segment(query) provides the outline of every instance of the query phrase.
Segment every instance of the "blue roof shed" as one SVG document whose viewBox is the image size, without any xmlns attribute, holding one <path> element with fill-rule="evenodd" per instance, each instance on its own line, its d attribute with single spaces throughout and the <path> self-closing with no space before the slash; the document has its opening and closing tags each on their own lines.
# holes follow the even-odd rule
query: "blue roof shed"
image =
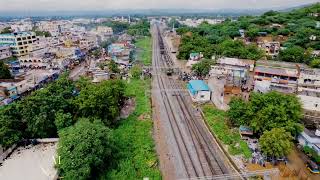
<svg viewBox="0 0 320 180">
<path fill-rule="evenodd" d="M 200 80 L 193 80 L 189 81 L 189 82 L 187 86 L 188 90 L 192 93 L 191 94 L 195 95 L 197 93 L 195 92 L 202 91 L 210 91 L 209 87 L 208 86 L 204 81 Z"/>
</svg>

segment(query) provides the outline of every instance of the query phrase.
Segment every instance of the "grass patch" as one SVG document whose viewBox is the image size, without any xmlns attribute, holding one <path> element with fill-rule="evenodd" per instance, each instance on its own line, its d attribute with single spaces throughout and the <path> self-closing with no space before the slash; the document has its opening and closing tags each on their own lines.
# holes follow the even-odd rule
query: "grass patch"
<svg viewBox="0 0 320 180">
<path fill-rule="evenodd" d="M 137 41 L 135 44 L 137 48 L 141 50 L 141 52 L 139 52 L 138 59 L 142 61 L 143 64 L 147 66 L 152 64 L 152 42 L 151 37 L 148 37 L 148 36 L 138 40 Z"/>
<path fill-rule="evenodd" d="M 205 119 L 209 126 L 211 131 L 226 145 L 228 146 L 228 150 L 231 155 L 239 155 L 241 154 L 247 159 L 251 157 L 251 151 L 248 146 L 246 142 L 242 140 L 238 131 L 230 129 L 228 125 L 227 124 L 226 119 L 227 117 L 226 112 L 216 109 L 214 106 L 210 105 L 203 105 L 202 109 L 204 113 Z"/>
<path fill-rule="evenodd" d="M 119 153 L 115 154 L 116 162 L 115 168 L 109 170 L 102 179 L 115 179 L 119 180 L 136 179 L 143 179 L 143 177 L 149 177 L 149 179 L 161 179 L 161 175 L 158 166 L 158 159 L 155 150 L 155 146 L 152 137 L 152 130 L 153 124 L 152 120 L 150 96 L 145 93 L 145 90 L 150 89 L 150 79 L 146 80 L 133 80 L 129 83 L 126 91 L 126 95 L 134 97 L 136 101 L 136 110 L 128 118 L 122 121 L 118 128 L 114 130 L 114 136 L 116 140 L 116 145 L 119 149 Z M 139 117 L 143 115 L 144 119 L 142 121 Z"/>
</svg>

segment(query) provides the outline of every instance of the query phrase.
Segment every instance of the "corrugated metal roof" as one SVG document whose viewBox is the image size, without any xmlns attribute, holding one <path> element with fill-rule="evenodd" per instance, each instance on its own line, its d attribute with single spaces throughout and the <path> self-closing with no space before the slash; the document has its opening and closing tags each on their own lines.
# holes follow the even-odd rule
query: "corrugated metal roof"
<svg viewBox="0 0 320 180">
<path fill-rule="evenodd" d="M 200 80 L 191 80 L 190 82 L 189 80 L 188 87 L 189 91 L 193 94 L 194 94 L 198 91 L 210 91 L 209 87 L 208 86 L 204 81 Z"/>
<path fill-rule="evenodd" d="M 270 74 L 284 76 L 294 77 L 298 77 L 297 75 L 297 71 L 292 69 L 293 70 L 277 68 L 269 67 L 265 67 L 259 66 L 255 68 L 255 72 L 265 73 Z"/>
</svg>

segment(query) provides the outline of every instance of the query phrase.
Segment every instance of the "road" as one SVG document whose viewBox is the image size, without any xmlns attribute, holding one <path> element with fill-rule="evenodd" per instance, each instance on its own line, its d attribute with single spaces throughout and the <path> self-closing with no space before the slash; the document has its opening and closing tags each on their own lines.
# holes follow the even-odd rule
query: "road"
<svg viewBox="0 0 320 180">
<path fill-rule="evenodd" d="M 174 63 L 168 53 L 165 46 L 159 25 L 156 24 L 152 26 L 153 46 L 153 60 L 152 64 L 153 70 L 152 94 L 154 106 L 155 120 L 159 127 L 161 136 L 164 137 L 165 144 L 157 142 L 157 149 L 160 159 L 160 164 L 164 179 L 191 179 L 196 178 L 211 179 L 208 177 L 220 176 L 224 174 L 231 174 L 235 173 L 227 158 L 221 150 L 207 128 L 198 110 L 192 106 L 191 98 L 181 83 L 171 77 L 168 77 L 162 67 L 174 67 Z M 162 152 L 164 148 L 166 151 Z M 170 158 L 163 158 L 167 156 Z"/>
</svg>

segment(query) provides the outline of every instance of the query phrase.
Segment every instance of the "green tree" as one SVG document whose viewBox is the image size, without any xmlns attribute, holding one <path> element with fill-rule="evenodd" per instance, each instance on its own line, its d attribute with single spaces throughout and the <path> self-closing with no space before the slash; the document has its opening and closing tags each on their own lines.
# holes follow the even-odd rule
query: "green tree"
<svg viewBox="0 0 320 180">
<path fill-rule="evenodd" d="M 320 59 L 313 59 L 310 64 L 311 67 L 316 68 L 320 68 Z"/>
<path fill-rule="evenodd" d="M 270 93 L 263 94 L 255 93 L 251 94 L 249 106 L 250 106 L 251 116 L 251 121 L 250 125 L 256 132 L 261 133 L 267 130 L 271 130 L 273 128 L 283 127 L 294 136 L 299 135 L 297 134 L 303 130 L 303 128 L 300 122 L 302 115 L 302 107 L 300 102 L 296 96 L 291 95 L 287 95 L 276 92 L 268 92 Z"/>
<path fill-rule="evenodd" d="M 35 31 L 36 35 L 39 36 L 51 37 L 52 36 L 50 32 L 46 31 Z"/>
<path fill-rule="evenodd" d="M 302 117 L 302 109 L 301 104 L 297 97 L 292 95 L 287 95 L 272 91 L 268 93 L 264 94 L 256 93 L 251 93 L 250 97 L 250 101 L 246 103 L 238 99 L 233 99 L 230 104 L 230 109 L 228 113 L 230 120 L 236 125 L 249 125 L 256 133 L 261 134 L 265 131 L 270 130 L 274 128 L 278 128 L 282 127 L 293 136 L 295 136 L 303 130 L 302 124 L 299 122 Z"/>
<path fill-rule="evenodd" d="M 1 34 L 5 34 L 12 33 L 11 27 L 7 27 L 3 29 L 0 33 Z"/>
<path fill-rule="evenodd" d="M 280 51 L 279 54 L 279 60 L 283 61 L 299 63 L 303 63 L 305 61 L 305 57 L 304 56 L 305 51 L 302 47 L 296 46 L 292 46 L 294 47 L 289 47 L 285 49 Z"/>
<path fill-rule="evenodd" d="M 283 128 L 274 128 L 270 131 L 265 131 L 261 137 L 260 136 L 259 143 L 260 147 L 263 153 L 264 154 L 270 157 L 274 157 L 278 158 L 280 157 L 287 156 L 290 152 L 292 149 L 292 145 L 293 145 L 292 141 L 293 139 L 289 132 L 288 132 Z"/>
<path fill-rule="evenodd" d="M 11 79 L 12 77 L 10 72 L 8 68 L 4 63 L 3 61 L 0 61 L 0 79 Z"/>
<path fill-rule="evenodd" d="M 251 42 L 252 41 L 257 37 L 259 36 L 259 29 L 255 27 L 251 27 L 253 28 L 248 28 L 250 29 L 246 32 L 246 36 L 250 38 Z"/>
<path fill-rule="evenodd" d="M 141 66 L 137 65 L 135 65 L 130 69 L 130 73 L 134 79 L 139 79 L 142 74 L 142 70 Z"/>
<path fill-rule="evenodd" d="M 80 117 L 97 118 L 102 119 L 107 125 L 111 125 L 115 122 L 115 118 L 119 116 L 120 108 L 123 104 L 124 96 L 125 85 L 122 81 L 118 80 L 111 80 L 107 81 L 103 81 L 102 83 L 96 85 L 94 84 L 90 84 L 80 90 L 80 95 L 75 98 L 74 103 L 77 109 L 77 113 Z"/>
<path fill-rule="evenodd" d="M 235 97 L 233 98 L 232 98 L 229 104 L 229 109 L 227 112 L 227 114 L 232 124 L 236 126 L 245 125 L 250 125 L 250 118 L 249 113 L 250 115 L 250 109 L 248 108 L 248 104 L 243 100 L 241 98 Z"/>
<path fill-rule="evenodd" d="M 195 63 L 192 67 L 193 72 L 195 72 L 197 76 L 203 76 L 201 77 L 208 75 L 210 71 L 211 67 L 214 63 L 214 61 L 209 59 L 204 59 L 206 60 L 202 60 L 196 64 Z"/>
<path fill-rule="evenodd" d="M 112 159 L 111 155 L 113 146 L 112 137 L 112 131 L 105 126 L 100 120 L 95 120 L 92 122 L 87 119 L 80 119 L 75 125 L 61 130 L 59 133 L 60 140 L 58 146 L 58 154 L 60 158 L 60 163 L 58 167 L 60 175 L 66 179 L 88 179 L 96 177 L 97 173 Z"/>
<path fill-rule="evenodd" d="M 108 68 L 111 73 L 119 73 L 120 71 L 119 67 L 118 66 L 115 62 L 116 61 L 111 60 L 108 65 Z"/>
<path fill-rule="evenodd" d="M 21 118 L 19 105 L 17 103 L 13 103 L 13 104 L 8 105 L 0 110 L 0 144 L 3 148 L 7 148 L 18 142 L 22 139 L 25 125 Z"/>
<path fill-rule="evenodd" d="M 61 111 L 58 111 L 55 115 L 55 120 L 54 122 L 56 126 L 58 131 L 59 131 L 64 128 L 71 126 L 74 124 L 74 121 L 72 116 L 71 113 L 64 113 L 64 112 L 60 110 Z"/>
</svg>

